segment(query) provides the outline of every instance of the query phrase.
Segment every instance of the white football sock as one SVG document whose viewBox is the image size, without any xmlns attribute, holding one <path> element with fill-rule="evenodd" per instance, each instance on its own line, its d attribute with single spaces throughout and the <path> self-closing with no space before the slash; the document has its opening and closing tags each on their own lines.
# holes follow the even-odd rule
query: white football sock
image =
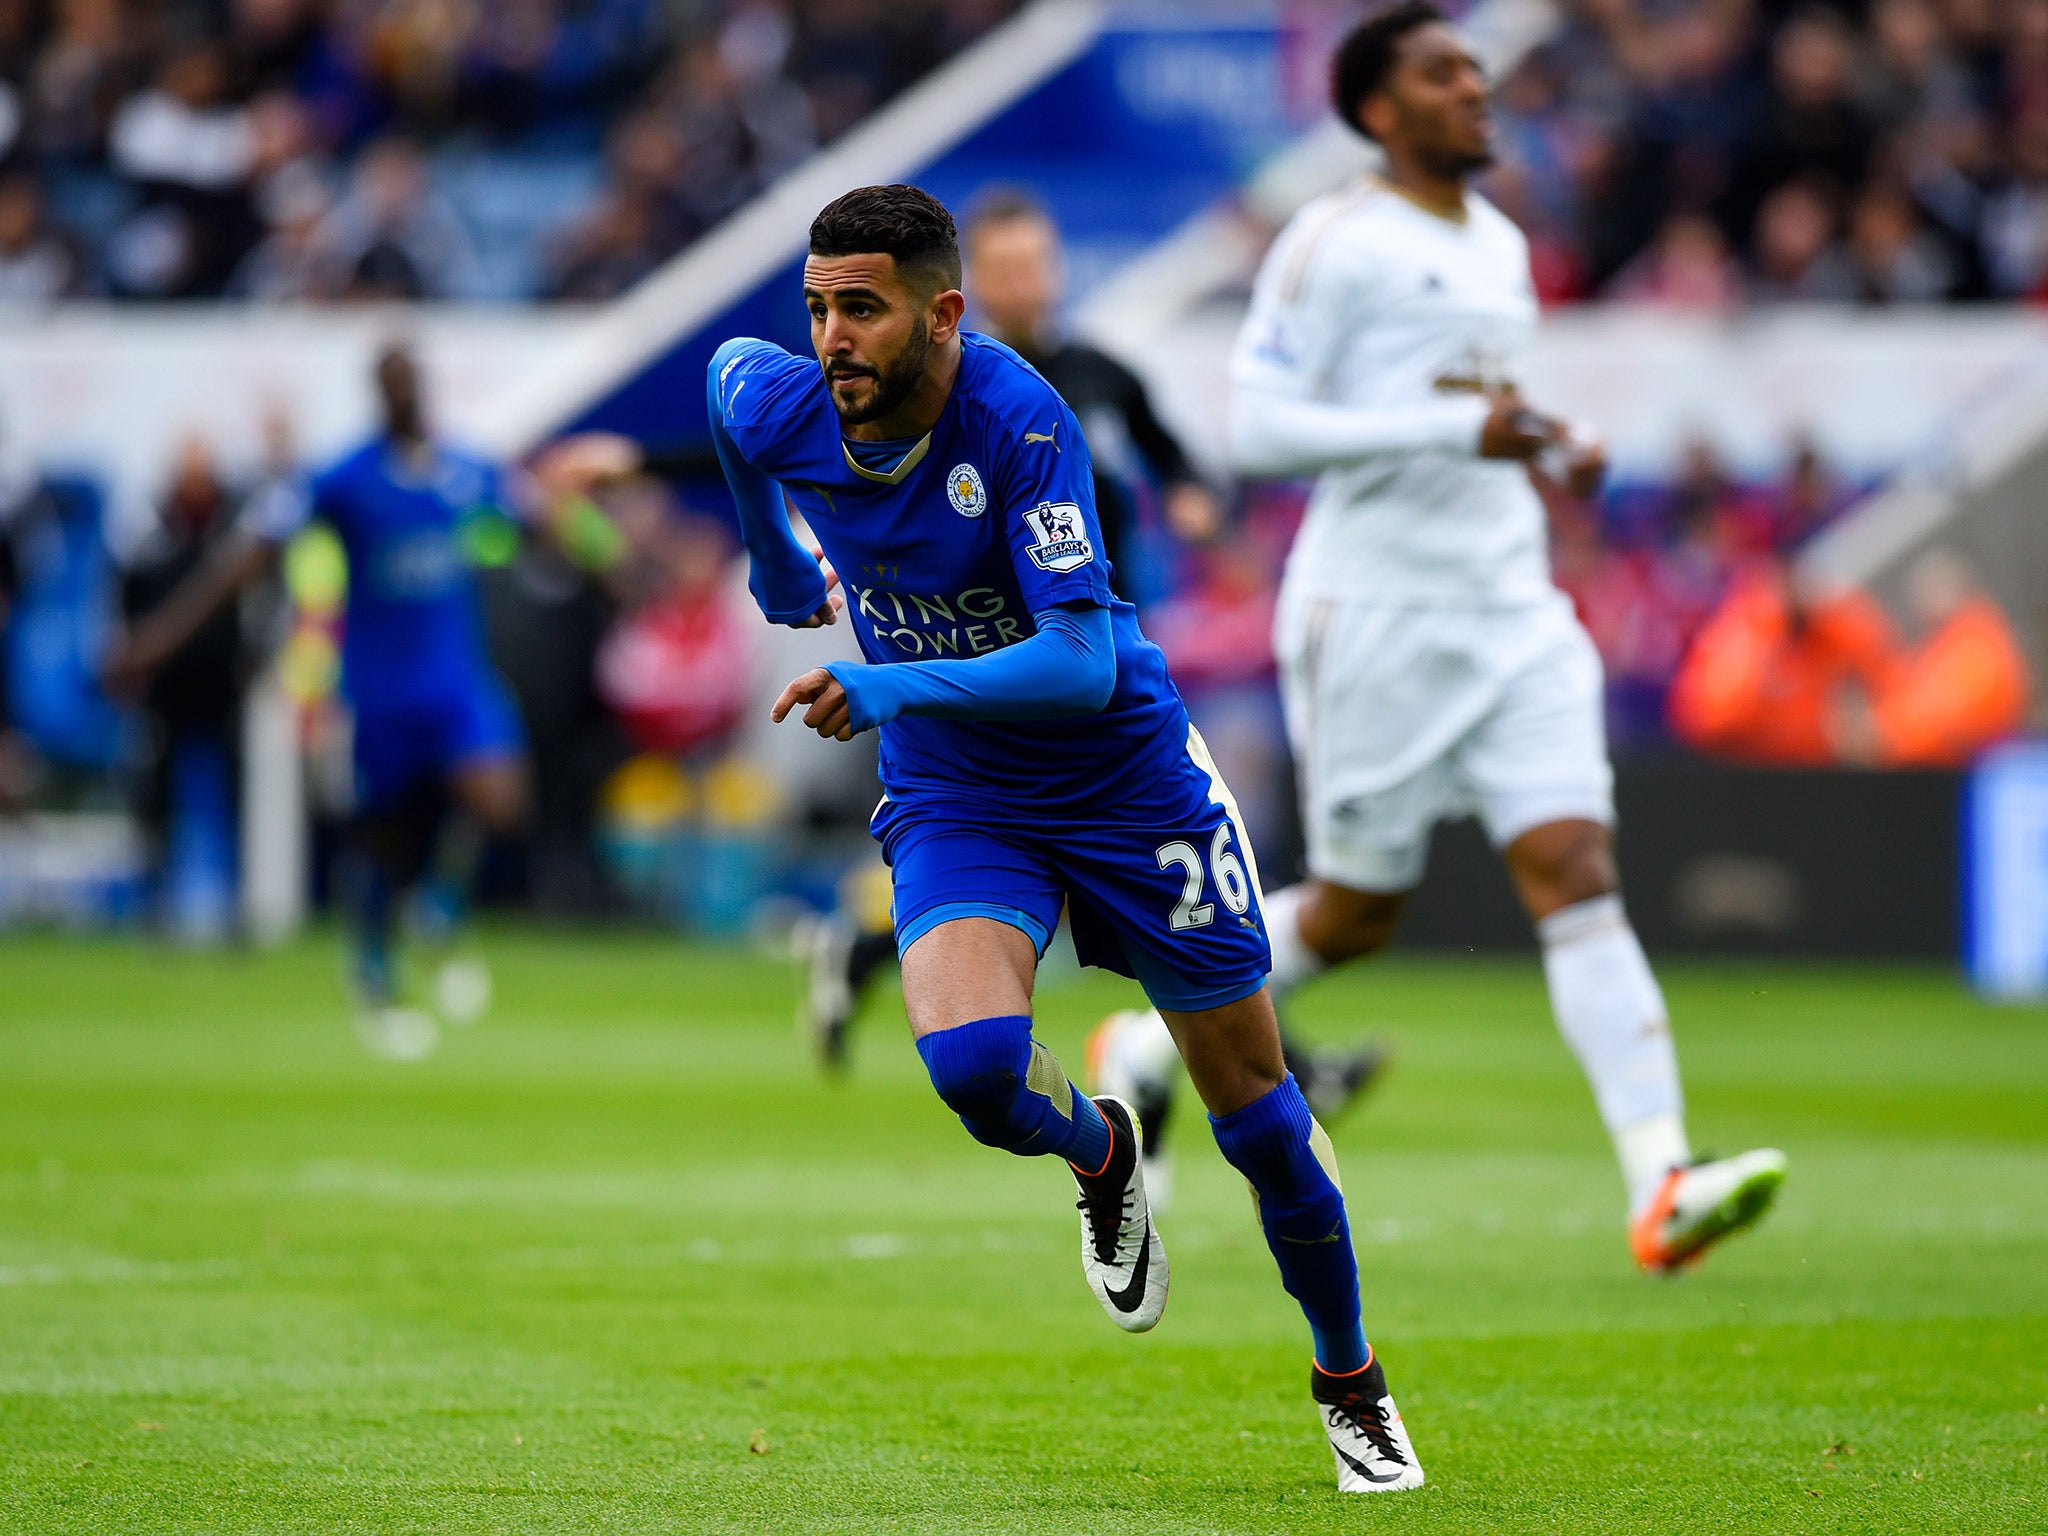
<svg viewBox="0 0 2048 1536">
<path fill-rule="evenodd" d="M 1160 1013 L 1155 1008 L 1128 1013 L 1121 1021 L 1110 1042 L 1110 1049 L 1116 1053 L 1117 1063 L 1134 1082 L 1169 1086 L 1182 1066 L 1177 1046 Z"/>
<path fill-rule="evenodd" d="M 1269 895 L 1264 904 L 1268 936 L 1273 962 L 1269 983 L 1276 1003 L 1300 985 L 1328 968 L 1328 963 L 1303 940 L 1299 927 L 1299 911 L 1311 891 L 1309 883 L 1299 883 Z"/>
<path fill-rule="evenodd" d="M 1650 1200 L 1669 1169 L 1690 1161 L 1683 1126 L 1682 1094 L 1664 999 L 1617 895 L 1609 894 L 1563 908 L 1537 923 L 1554 1017 L 1593 1088 L 1601 1117 L 1616 1145 L 1633 1213 Z"/>
<path fill-rule="evenodd" d="M 1637 1214 L 1652 1200 L 1672 1170 L 1687 1166 L 1692 1160 L 1681 1115 L 1666 1112 L 1613 1131 L 1613 1140 L 1627 1187 L 1631 1217 Z"/>
</svg>

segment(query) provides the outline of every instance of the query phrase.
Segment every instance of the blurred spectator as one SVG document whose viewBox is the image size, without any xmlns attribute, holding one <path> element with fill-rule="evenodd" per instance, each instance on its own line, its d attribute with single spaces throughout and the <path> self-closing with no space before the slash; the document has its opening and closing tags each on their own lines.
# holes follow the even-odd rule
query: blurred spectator
<svg viewBox="0 0 2048 1536">
<path fill-rule="evenodd" d="M 1131 371 L 1099 349 L 1062 334 L 1060 313 L 1064 275 L 1058 231 L 1041 205 L 1021 191 L 997 191 L 985 195 L 968 214 L 963 243 L 968 285 L 979 324 L 1033 363 L 1081 422 L 1093 458 L 1096 498 L 1106 555 L 1120 591 L 1131 594 L 1137 523 L 1134 489 L 1148 480 L 1156 487 L 1165 524 L 1176 538 L 1199 543 L 1217 536 L 1224 520 L 1219 501 L 1194 470 L 1183 448 L 1158 418 L 1144 384 Z"/>
<path fill-rule="evenodd" d="M 2007 174 L 2002 185 L 1989 196 L 1984 207 L 1982 235 L 1986 264 L 1994 293 L 2000 296 L 2043 296 L 2044 279 L 2048 279 L 2048 100 L 2031 109 L 2014 124 L 2007 145 Z"/>
<path fill-rule="evenodd" d="M 248 109 L 229 100 L 229 59 L 218 44 L 198 41 L 178 49 L 165 59 L 151 88 L 127 100 L 113 121 L 110 144 L 112 166 L 135 185 L 140 205 L 118 233 L 109 261 L 118 285 L 125 292 L 144 297 L 184 297 L 218 293 L 256 233 L 249 183 L 256 166 L 257 141 Z"/>
<path fill-rule="evenodd" d="M 1765 197 L 1755 219 L 1755 236 L 1753 297 L 1766 302 L 1845 300 L 1856 293 L 1855 273 L 1835 237 L 1837 217 L 1834 201 L 1825 184 L 1815 179 L 1797 179 L 1778 186 Z"/>
<path fill-rule="evenodd" d="M 1612 297 L 1690 311 L 1715 312 L 1735 308 L 1743 298 L 1742 274 L 1720 229 L 1705 215 L 1695 212 L 1673 213 L 1658 232 L 1655 242 L 1616 277 L 1609 291 Z"/>
<path fill-rule="evenodd" d="M 633 567 L 632 552 L 607 514 L 581 492 L 599 472 L 578 470 L 573 460 L 590 441 L 571 439 L 540 455 L 532 469 L 550 510 L 544 520 L 524 527 L 516 549 L 479 572 L 489 656 L 516 696 L 527 736 L 533 783 L 533 806 L 526 842 L 526 891 L 537 910 L 558 915 L 590 915 L 612 906 L 612 892 L 595 856 L 596 804 L 602 785 L 626 755 L 620 730 L 597 689 L 597 655 L 617 616 L 620 586 Z M 631 487 L 606 495 L 607 504 L 631 505 Z"/>
<path fill-rule="evenodd" d="M 147 725 L 142 783 L 138 807 L 160 882 L 165 921 L 187 938 L 215 939 L 223 936 L 231 919 L 235 876 L 232 850 L 239 792 L 242 700 L 247 670 L 241 609 L 233 604 L 219 609 L 147 683 L 140 700 Z M 181 447 L 155 530 L 126 566 L 121 587 L 121 611 L 130 622 L 154 610 L 201 565 L 231 530 L 237 503 L 224 484 L 208 442 L 194 436 Z"/>
<path fill-rule="evenodd" d="M 33 177 L 23 172 L 0 177 L 0 307 L 35 307 L 78 294 L 83 288 L 82 265 L 70 241 L 47 224 L 41 188 Z"/>
<path fill-rule="evenodd" d="M 0 813 L 8 813 L 27 801 L 35 785 L 35 756 L 25 737 L 14 728 L 9 692 L 13 644 L 9 626 L 22 583 L 21 544 L 45 497 L 39 478 L 15 459 L 4 433 L 0 431 Z"/>
<path fill-rule="evenodd" d="M 1846 507 L 1849 497 L 1811 439 L 1803 437 L 1796 441 L 1792 462 L 1786 476 L 1772 495 L 1770 540 L 1778 549 L 1794 550 Z"/>
<path fill-rule="evenodd" d="M 1847 256 L 1856 296 L 1870 303 L 1929 303 L 1945 298 L 1957 287 L 1956 265 L 1940 241 L 1925 228 L 1921 214 L 1904 187 L 1889 179 L 1871 182 L 1858 196 L 1850 214 Z"/>
<path fill-rule="evenodd" d="M 631 605 L 603 646 L 596 663 L 599 688 L 638 750 L 668 757 L 696 758 L 716 754 L 726 743 L 745 708 L 751 686 L 753 617 L 733 596 L 727 578 L 738 550 L 724 525 L 703 517 L 675 513 L 666 496 L 650 485 L 621 508 L 621 525 L 633 553 L 629 562 L 639 581 Z"/>
<path fill-rule="evenodd" d="M 342 274 L 345 297 L 372 300 L 471 298 L 477 290 L 476 256 L 469 236 L 451 207 L 432 189 L 428 168 L 416 144 L 393 136 L 368 147 L 357 164 L 352 188 L 328 218 L 325 239 Z"/>
<path fill-rule="evenodd" d="M 640 280 L 702 231 L 707 221 L 690 192 L 689 154 L 682 134 L 663 114 L 644 111 L 621 122 L 609 138 L 607 159 L 611 177 L 605 193 L 567 232 L 550 256 L 549 295 L 556 298 L 594 300 L 612 298 Z"/>
<path fill-rule="evenodd" d="M 1738 576 L 1727 598 L 1696 637 L 1671 687 L 1670 722 L 1679 739 L 1697 750 L 1742 761 L 1800 766 L 1824 765 L 1838 760 L 1833 717 L 1838 695 L 1852 684 L 1874 695 L 1881 691 L 1896 660 L 1897 644 L 1891 624 L 1874 601 L 1857 590 L 1822 595 L 1801 590 L 1797 577 L 1779 562 L 1755 562 Z"/>
<path fill-rule="evenodd" d="M 1846 690 L 1833 722 L 1838 751 L 1845 762 L 1882 767 L 1963 767 L 1985 748 L 2017 732 L 2024 723 L 2029 697 L 2028 669 L 2008 621 L 1995 602 L 1976 588 L 1966 564 L 1952 552 L 1938 547 L 1922 554 L 1907 571 L 1903 594 L 1910 618 L 1922 635 L 1917 645 L 1900 657 L 1874 691 Z"/>
<path fill-rule="evenodd" d="M 1810 5 L 1797 10 L 1777 31 L 1770 48 L 1769 93 L 1761 127 L 1744 157 L 1732 190 L 1732 214 L 1738 231 L 1761 214 L 1767 196 L 1791 182 L 1838 192 L 1858 185 L 1868 167 L 1875 142 L 1875 128 L 1855 95 L 1856 42 L 1843 15 L 1832 8 Z"/>
<path fill-rule="evenodd" d="M 57 0 L 54 25 L 29 74 L 26 142 L 39 159 L 57 165 L 85 163 L 104 153 L 108 125 L 123 95 L 141 84 L 147 68 L 140 32 L 126 24 L 121 0 Z"/>
<path fill-rule="evenodd" d="M 323 177 L 308 165 L 293 165 L 271 179 L 259 201 L 268 232 L 236 269 L 228 286 L 232 296 L 263 302 L 304 302 L 337 297 L 343 291 L 345 275 L 339 255 L 326 237 L 332 201 Z"/>
</svg>

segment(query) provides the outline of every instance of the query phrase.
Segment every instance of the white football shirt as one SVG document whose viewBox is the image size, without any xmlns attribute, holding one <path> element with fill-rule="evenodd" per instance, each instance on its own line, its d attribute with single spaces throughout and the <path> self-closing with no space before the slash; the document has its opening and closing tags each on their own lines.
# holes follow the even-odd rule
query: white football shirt
<svg viewBox="0 0 2048 1536">
<path fill-rule="evenodd" d="M 1322 468 L 1283 583 L 1289 598 L 1437 605 L 1517 605 L 1550 597 L 1544 512 L 1521 464 L 1478 457 L 1479 433 L 1488 408 L 1481 391 L 1515 383 L 1539 313 L 1523 235 L 1503 213 L 1472 193 L 1462 222 L 1431 213 L 1375 180 L 1308 204 L 1285 228 L 1264 261 L 1232 361 L 1234 453 L 1245 473 L 1294 474 Z"/>
</svg>

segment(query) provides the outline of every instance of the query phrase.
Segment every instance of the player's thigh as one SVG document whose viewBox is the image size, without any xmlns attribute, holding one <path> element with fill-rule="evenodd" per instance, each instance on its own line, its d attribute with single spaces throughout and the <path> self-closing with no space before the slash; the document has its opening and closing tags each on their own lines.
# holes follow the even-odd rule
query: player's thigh
<svg viewBox="0 0 2048 1536">
<path fill-rule="evenodd" d="M 885 801 L 872 824 L 890 867 L 895 931 L 912 1029 L 919 1034 L 998 1014 L 1029 1012 L 1030 977 L 1057 927 L 1066 892 L 1048 862 L 1027 840 L 1004 835 L 990 828 L 987 817 L 964 808 L 904 805 Z"/>
<path fill-rule="evenodd" d="M 985 1018 L 1029 1014 L 1038 951 L 1031 937 L 1018 927 L 996 919 L 969 916 L 947 920 L 927 930 L 901 954 L 903 998 L 914 1038 Z"/>
<path fill-rule="evenodd" d="M 1047 847 L 1070 894 L 1069 915 L 1077 954 L 1082 961 L 1137 978 L 1157 1007 L 1191 1013 L 1235 1002 L 1261 989 L 1271 965 L 1258 872 L 1232 798 L 1196 733 L 1190 732 L 1187 761 L 1138 806 L 1125 807 L 1114 824 L 1066 823 L 1050 832 Z"/>
<path fill-rule="evenodd" d="M 352 749 L 356 811 L 365 821 L 391 821 L 416 798 L 433 787 L 440 765 L 435 736 L 435 722 L 430 714 L 409 708 L 375 704 L 356 706 L 352 722 Z"/>
<path fill-rule="evenodd" d="M 438 758 L 455 799 L 496 833 L 512 832 L 524 821 L 529 811 L 530 791 L 523 726 L 514 703 L 497 679 L 487 679 L 450 697 L 439 716 Z"/>
<path fill-rule="evenodd" d="M 1454 764 L 1463 792 L 1478 812 L 1494 845 L 1504 850 L 1533 829 L 1563 822 L 1590 822 L 1609 827 L 1613 825 L 1613 776 L 1606 752 L 1603 673 L 1596 649 L 1563 601 L 1526 615 L 1528 660 L 1504 680 L 1493 707 L 1459 745 Z"/>
<path fill-rule="evenodd" d="M 1221 1006 L 1197 1011 L 1161 1010 L 1199 1096 L 1211 1115 L 1228 1115 L 1254 1102 L 1279 1085 L 1287 1073 L 1269 990 L 1263 989 Z"/>
<path fill-rule="evenodd" d="M 1322 603 L 1282 620 L 1278 630 L 1290 741 L 1297 758 L 1308 869 L 1320 880 L 1351 890 L 1379 894 L 1404 892 L 1420 881 L 1434 823 L 1464 810 L 1448 762 L 1459 738 L 1489 706 L 1489 682 L 1473 657 L 1468 630 L 1443 613 Z"/>
</svg>

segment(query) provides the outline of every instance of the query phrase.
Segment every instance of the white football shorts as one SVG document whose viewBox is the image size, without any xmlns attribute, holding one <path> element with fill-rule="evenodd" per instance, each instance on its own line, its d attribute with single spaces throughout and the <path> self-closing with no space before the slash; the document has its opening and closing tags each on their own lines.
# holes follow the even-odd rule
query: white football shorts
<svg viewBox="0 0 2048 1536">
<path fill-rule="evenodd" d="M 1309 871 L 1318 878 L 1362 891 L 1401 892 L 1420 884 L 1435 823 L 1476 813 L 1497 848 L 1550 821 L 1579 819 L 1613 825 L 1612 772 L 1606 755 L 1603 676 L 1598 653 L 1562 593 L 1535 604 L 1497 608 L 1448 608 L 1282 599 L 1274 630 L 1288 730 L 1300 777 Z"/>
</svg>

